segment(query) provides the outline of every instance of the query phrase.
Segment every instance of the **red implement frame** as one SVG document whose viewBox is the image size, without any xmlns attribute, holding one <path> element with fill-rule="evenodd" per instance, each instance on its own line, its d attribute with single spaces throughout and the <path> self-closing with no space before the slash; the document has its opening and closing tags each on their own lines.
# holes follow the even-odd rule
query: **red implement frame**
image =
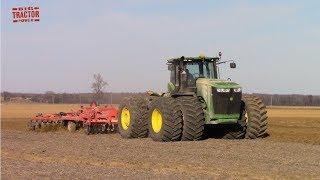
<svg viewBox="0 0 320 180">
<path fill-rule="evenodd" d="M 29 125 L 30 129 L 35 129 L 34 127 L 38 126 L 42 123 L 56 123 L 61 124 L 68 127 L 68 131 L 73 131 L 77 128 L 82 127 L 84 128 L 86 133 L 89 134 L 108 132 L 110 131 L 112 132 L 116 130 L 118 123 L 117 117 L 118 115 L 118 109 L 112 106 L 107 106 L 101 107 L 96 105 L 96 103 L 91 103 L 90 107 L 85 107 L 81 106 L 81 108 L 77 111 L 68 112 L 68 113 L 61 112 L 57 114 L 39 114 L 32 118 L 31 122 Z"/>
</svg>

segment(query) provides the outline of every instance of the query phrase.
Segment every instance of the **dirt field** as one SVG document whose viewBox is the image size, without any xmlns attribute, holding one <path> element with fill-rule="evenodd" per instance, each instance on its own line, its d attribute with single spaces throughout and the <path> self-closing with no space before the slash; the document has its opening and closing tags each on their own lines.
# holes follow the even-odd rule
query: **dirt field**
<svg viewBox="0 0 320 180">
<path fill-rule="evenodd" d="M 224 140 L 212 138 L 196 142 L 182 142 L 164 143 L 154 142 L 149 139 L 135 139 L 131 140 L 123 139 L 117 134 L 92 135 L 88 136 L 82 132 L 70 133 L 64 130 L 40 133 L 25 131 L 25 124 L 28 117 L 37 112 L 53 112 L 66 111 L 72 108 L 76 109 L 78 105 L 10 105 L 1 105 L 2 112 L 1 117 L 1 160 L 2 165 L 1 174 L 3 179 L 58 178 L 96 178 L 158 178 L 220 178 L 243 179 L 248 178 L 259 179 L 264 178 L 299 179 L 303 178 L 320 179 L 320 108 L 304 108 L 276 107 L 268 108 L 269 122 L 269 137 L 257 140 Z"/>
</svg>

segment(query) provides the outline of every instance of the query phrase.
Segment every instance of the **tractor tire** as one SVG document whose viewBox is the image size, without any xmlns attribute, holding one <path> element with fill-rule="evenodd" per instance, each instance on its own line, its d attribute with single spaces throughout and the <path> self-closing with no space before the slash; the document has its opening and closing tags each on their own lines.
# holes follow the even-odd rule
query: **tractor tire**
<svg viewBox="0 0 320 180">
<path fill-rule="evenodd" d="M 124 99 L 120 105 L 118 119 L 119 124 L 118 128 L 120 135 L 124 138 L 144 138 L 148 136 L 148 123 L 147 118 L 148 110 L 147 105 L 148 107 L 148 100 L 142 97 L 128 97 Z"/>
<path fill-rule="evenodd" d="M 245 138 L 248 139 L 253 139 L 266 136 L 267 134 L 266 129 L 267 131 L 267 113 L 265 105 L 263 103 L 261 98 L 254 96 L 248 96 L 243 98 L 243 100 L 245 104 L 245 109 L 244 113 L 246 124 L 246 129 Z"/>
<path fill-rule="evenodd" d="M 69 121 L 67 127 L 68 131 L 71 132 L 75 132 L 76 130 L 76 123 L 71 121 Z"/>
<path fill-rule="evenodd" d="M 267 136 L 267 114 L 266 107 L 263 103 L 261 98 L 254 96 L 245 96 L 242 101 L 241 108 L 241 119 L 239 119 L 238 123 L 234 125 L 230 125 L 229 128 L 226 128 L 226 132 L 223 137 L 223 138 L 228 139 L 244 139 L 242 138 L 250 139 L 254 139 Z"/>
<path fill-rule="evenodd" d="M 190 96 L 187 96 L 183 97 L 178 97 L 177 100 L 180 104 L 182 114 L 183 124 L 183 128 L 181 140 L 184 141 L 189 141 L 200 140 L 203 138 L 204 132 L 204 127 L 205 121 L 204 112 L 201 103 L 198 99 L 197 97 Z"/>
<path fill-rule="evenodd" d="M 161 141 L 165 142 L 172 141 L 178 141 L 181 139 L 182 129 L 182 114 L 181 112 L 179 103 L 173 98 L 169 97 L 160 97 L 162 98 L 157 98 L 153 100 L 150 104 L 149 115 L 149 134 L 151 138 L 155 141 Z"/>
</svg>

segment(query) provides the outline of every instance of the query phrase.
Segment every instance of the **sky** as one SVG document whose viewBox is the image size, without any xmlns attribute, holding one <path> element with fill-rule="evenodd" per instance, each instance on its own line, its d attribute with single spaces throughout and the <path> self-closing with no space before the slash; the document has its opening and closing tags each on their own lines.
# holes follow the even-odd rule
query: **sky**
<svg viewBox="0 0 320 180">
<path fill-rule="evenodd" d="M 198 56 L 202 54 L 209 56 L 216 56 L 220 50 L 224 60 L 235 60 L 237 68 L 232 70 L 226 65 L 220 65 L 221 77 L 240 83 L 245 93 L 307 94 L 320 95 L 320 1 L 300 1 L 288 0 L 278 1 L 274 0 L 264 1 L 229 0 L 225 1 L 205 0 L 200 1 L 178 0 L 133 0 L 116 1 L 88 0 L 1 0 L 1 91 L 42 93 L 47 91 L 76 93 L 91 91 L 90 85 L 93 80 L 93 74 L 100 73 L 108 83 L 106 91 L 121 92 L 142 92 L 147 90 L 166 91 L 169 74 L 166 64 L 166 59 L 174 57 L 187 56 Z M 40 6 L 40 22 L 30 23 L 12 23 L 12 18 L 11 8 L 21 6 Z"/>
</svg>

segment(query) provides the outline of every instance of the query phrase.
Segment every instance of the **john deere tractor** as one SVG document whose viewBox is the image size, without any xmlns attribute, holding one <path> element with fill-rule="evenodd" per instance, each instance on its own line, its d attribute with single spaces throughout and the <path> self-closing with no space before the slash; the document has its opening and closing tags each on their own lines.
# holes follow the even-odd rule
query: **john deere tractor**
<svg viewBox="0 0 320 180">
<path fill-rule="evenodd" d="M 254 96 L 242 96 L 242 89 L 240 85 L 230 80 L 225 80 L 219 79 L 218 68 L 219 64 L 230 62 L 230 68 L 236 68 L 236 64 L 232 61 L 221 61 L 221 53 L 216 57 L 208 57 L 204 56 L 196 57 L 180 57 L 167 60 L 168 69 L 170 72 L 170 81 L 168 84 L 168 92 L 160 94 L 149 91 L 146 96 L 138 96 L 126 97 L 120 105 L 119 114 L 119 131 L 122 137 L 127 138 L 137 138 L 150 137 L 156 141 L 201 140 L 205 134 L 205 126 L 219 126 L 224 128 L 224 133 L 221 138 L 238 139 L 244 138 L 253 139 L 265 136 L 267 127 L 267 112 L 261 98 Z"/>
</svg>

